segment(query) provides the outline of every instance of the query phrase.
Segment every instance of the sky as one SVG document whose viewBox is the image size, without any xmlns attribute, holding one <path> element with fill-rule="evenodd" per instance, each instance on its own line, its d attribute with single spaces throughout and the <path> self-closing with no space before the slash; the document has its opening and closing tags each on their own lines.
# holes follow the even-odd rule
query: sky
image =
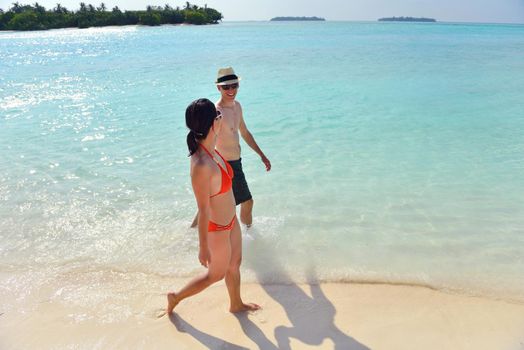
<svg viewBox="0 0 524 350">
<path fill-rule="evenodd" d="M 368 0 L 325 0 L 319 1 L 277 0 L 195 0 L 189 2 L 201 6 L 205 4 L 222 12 L 225 21 L 267 20 L 277 16 L 316 16 L 323 17 L 329 20 L 369 20 L 373 21 L 381 17 L 400 16 L 428 17 L 447 22 L 515 23 L 524 23 L 524 0 Z M 186 1 L 152 0 L 108 0 L 104 2 L 108 9 L 117 6 L 121 9 L 136 10 L 145 9 L 147 5 L 162 6 L 167 3 L 173 6 L 183 6 Z M 47 8 L 52 8 L 58 2 L 69 9 L 78 10 L 80 0 L 40 0 L 39 3 Z M 10 7 L 14 0 L 0 0 L 0 8 L 5 10 Z M 102 0 L 91 1 L 83 0 L 87 4 L 91 4 L 98 6 Z M 34 3 L 35 0 L 19 0 L 20 4 Z"/>
</svg>

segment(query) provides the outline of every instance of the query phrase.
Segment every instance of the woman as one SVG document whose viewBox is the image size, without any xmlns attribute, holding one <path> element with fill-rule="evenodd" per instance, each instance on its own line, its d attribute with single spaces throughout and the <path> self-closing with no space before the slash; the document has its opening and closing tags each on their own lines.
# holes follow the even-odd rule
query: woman
<svg viewBox="0 0 524 350">
<path fill-rule="evenodd" d="M 230 298 L 230 312 L 236 312 L 261 309 L 259 305 L 243 302 L 240 295 L 240 268 L 242 253 L 241 231 L 236 217 L 235 202 L 231 188 L 233 172 L 230 166 L 215 149 L 216 139 L 222 125 L 221 114 L 216 109 L 213 103 L 207 99 L 198 99 L 190 104 L 186 110 L 186 125 L 190 130 L 187 136 L 187 142 L 191 159 L 190 172 L 192 185 L 198 208 L 199 258 L 200 262 L 208 271 L 195 278 L 179 291 L 168 293 L 167 313 L 171 314 L 176 305 L 184 299 L 198 293 L 212 284 L 224 278 Z"/>
</svg>

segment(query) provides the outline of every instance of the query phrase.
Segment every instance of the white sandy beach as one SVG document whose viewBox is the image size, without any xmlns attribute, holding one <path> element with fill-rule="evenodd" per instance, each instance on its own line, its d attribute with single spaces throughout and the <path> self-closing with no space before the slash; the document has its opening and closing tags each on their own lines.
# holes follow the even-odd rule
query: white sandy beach
<svg viewBox="0 0 524 350">
<path fill-rule="evenodd" d="M 258 303 L 264 308 L 254 313 L 234 316 L 227 311 L 227 291 L 222 282 L 197 295 L 183 302 L 175 309 L 176 313 L 170 319 L 166 316 L 158 317 L 165 306 L 165 294 L 153 293 L 142 298 L 135 297 L 125 300 L 132 306 L 133 314 L 126 315 L 116 322 L 107 322 L 103 319 L 89 318 L 82 320 L 82 311 L 66 303 L 41 300 L 34 312 L 23 314 L 13 311 L 0 315 L 0 349 L 7 349 L 181 349 L 386 349 L 488 349 L 509 350 L 524 349 L 524 305 L 475 297 L 452 295 L 421 287 L 367 284 L 273 285 L 243 284 L 244 300 Z M 123 302 L 117 298 L 106 303 Z"/>
</svg>

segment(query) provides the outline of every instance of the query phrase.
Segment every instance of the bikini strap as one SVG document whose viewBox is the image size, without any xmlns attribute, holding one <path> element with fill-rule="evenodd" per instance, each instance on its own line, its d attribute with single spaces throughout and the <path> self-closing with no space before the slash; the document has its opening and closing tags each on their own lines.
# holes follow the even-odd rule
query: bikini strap
<svg viewBox="0 0 524 350">
<path fill-rule="evenodd" d="M 202 147 L 208 155 L 212 158 L 222 171 L 229 175 L 228 173 L 222 166 L 205 147 L 201 144 L 200 143 L 200 147 Z M 215 151 L 223 160 L 225 164 L 227 164 L 225 159 L 221 156 L 219 152 L 215 149 Z"/>
<path fill-rule="evenodd" d="M 201 144 L 198 145 L 203 149 L 204 149 L 204 150 L 207 154 L 213 158 L 213 157 L 209 151 L 208 151 L 206 147 Z"/>
<path fill-rule="evenodd" d="M 218 152 L 219 151 L 215 149 L 215 151 L 221 158 L 224 162 L 226 165 L 227 162 L 223 156 Z"/>
</svg>

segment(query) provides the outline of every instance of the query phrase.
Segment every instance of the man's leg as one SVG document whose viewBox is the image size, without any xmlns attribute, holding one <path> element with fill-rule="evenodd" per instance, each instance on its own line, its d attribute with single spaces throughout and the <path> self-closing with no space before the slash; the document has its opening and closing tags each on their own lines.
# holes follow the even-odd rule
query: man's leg
<svg viewBox="0 0 524 350">
<path fill-rule="evenodd" d="M 233 191 L 235 199 L 236 204 L 241 206 L 240 215 L 240 222 L 250 227 L 252 223 L 252 216 L 253 200 L 242 167 L 240 159 L 236 161 L 228 161 L 234 170 L 233 185 Z"/>
<path fill-rule="evenodd" d="M 254 203 L 253 199 L 250 199 L 240 204 L 241 207 L 240 212 L 240 218 L 241 222 L 249 227 L 252 225 L 252 211 Z"/>
</svg>

